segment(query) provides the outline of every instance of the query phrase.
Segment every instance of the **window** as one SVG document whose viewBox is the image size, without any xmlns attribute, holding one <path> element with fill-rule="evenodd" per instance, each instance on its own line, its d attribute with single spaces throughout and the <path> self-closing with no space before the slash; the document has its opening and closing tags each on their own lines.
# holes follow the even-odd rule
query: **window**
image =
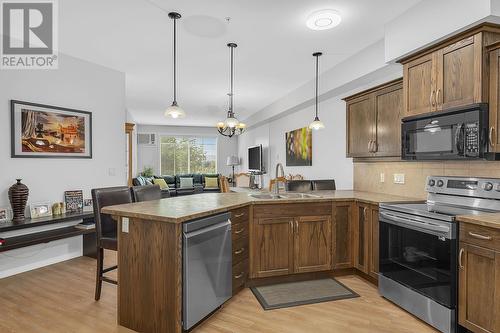
<svg viewBox="0 0 500 333">
<path fill-rule="evenodd" d="M 186 173 L 216 173 L 217 168 L 216 164 L 217 148 L 217 138 L 213 137 L 184 137 L 162 136 L 160 140 L 160 145 L 161 175 L 172 175 Z"/>
</svg>

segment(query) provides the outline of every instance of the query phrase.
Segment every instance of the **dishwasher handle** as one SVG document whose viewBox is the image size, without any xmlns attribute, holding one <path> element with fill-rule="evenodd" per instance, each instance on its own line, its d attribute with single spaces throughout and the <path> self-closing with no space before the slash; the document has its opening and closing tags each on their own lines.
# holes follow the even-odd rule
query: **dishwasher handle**
<svg viewBox="0 0 500 333">
<path fill-rule="evenodd" d="M 232 221 L 228 220 L 223 222 L 216 224 L 203 228 L 190 232 L 184 232 L 184 236 L 187 240 L 188 239 L 204 234 L 209 233 L 220 229 L 227 228 L 226 232 L 230 232 L 231 230 L 231 222 Z"/>
</svg>

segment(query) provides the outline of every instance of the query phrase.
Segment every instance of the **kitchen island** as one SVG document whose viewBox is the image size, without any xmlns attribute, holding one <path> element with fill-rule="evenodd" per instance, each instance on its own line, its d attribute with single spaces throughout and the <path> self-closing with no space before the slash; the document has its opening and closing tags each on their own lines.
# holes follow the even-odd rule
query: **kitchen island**
<svg viewBox="0 0 500 333">
<path fill-rule="evenodd" d="M 250 248 L 246 258 L 242 258 L 237 267 L 243 273 L 237 275 L 244 286 L 245 280 L 241 280 L 244 275 L 255 279 L 284 277 L 321 271 L 332 272 L 337 269 L 355 268 L 367 274 L 378 269 L 376 259 L 370 260 L 370 253 L 375 253 L 378 245 L 374 241 L 378 232 L 378 203 L 386 202 L 415 201 L 409 198 L 366 192 L 337 190 L 312 192 L 310 197 L 273 199 L 257 198 L 245 193 L 209 193 L 144 202 L 104 207 L 102 212 L 114 216 L 118 223 L 118 324 L 140 332 L 182 332 L 182 223 L 219 213 L 233 212 L 233 244 L 246 238 Z M 328 238 L 321 237 L 307 243 L 314 244 L 314 248 L 303 249 L 301 238 L 315 237 L 318 230 Z M 272 248 L 274 252 L 262 252 L 258 244 L 264 244 L 266 249 Z M 270 233 L 273 243 L 268 244 Z M 266 258 L 273 258 L 268 263 Z"/>
</svg>

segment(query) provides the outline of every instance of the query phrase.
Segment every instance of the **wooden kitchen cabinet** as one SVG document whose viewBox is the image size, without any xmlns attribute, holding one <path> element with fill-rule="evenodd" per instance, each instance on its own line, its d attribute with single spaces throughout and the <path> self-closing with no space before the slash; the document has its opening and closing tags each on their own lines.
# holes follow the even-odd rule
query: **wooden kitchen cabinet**
<svg viewBox="0 0 500 333">
<path fill-rule="evenodd" d="M 356 206 L 354 222 L 354 266 L 362 272 L 378 280 L 379 245 L 378 234 L 378 206 L 365 203 L 358 203 Z"/>
<path fill-rule="evenodd" d="M 329 270 L 332 268 L 332 203 L 315 203 L 313 204 L 284 204 L 255 206 L 253 222 L 250 229 L 250 244 L 251 252 L 250 277 L 259 278 Z"/>
<path fill-rule="evenodd" d="M 243 289 L 247 280 L 249 271 L 249 221 L 251 218 L 251 207 L 242 207 L 231 210 L 232 234 L 232 282 L 233 296 Z"/>
<path fill-rule="evenodd" d="M 333 268 L 336 269 L 353 268 L 352 241 L 353 220 L 352 216 L 353 212 L 353 202 L 349 201 L 350 202 L 334 202 L 333 207 L 332 237 L 333 241 Z"/>
<path fill-rule="evenodd" d="M 489 76 L 490 80 L 489 85 L 489 143 L 489 151 L 500 153 L 500 131 L 499 133 L 500 125 L 500 42 L 493 47 L 489 53 Z"/>
<path fill-rule="evenodd" d="M 459 324 L 475 333 L 500 333 L 500 231 L 495 229 L 465 223 L 461 223 L 460 235 L 459 266 L 459 301 L 458 305 L 459 317 Z"/>
<path fill-rule="evenodd" d="M 475 103 L 488 102 L 489 88 L 490 83 L 488 79 L 488 47 L 500 39 L 500 29 L 498 25 L 482 24 L 450 38 L 438 44 L 405 58 L 400 61 L 403 65 L 403 94 L 404 98 L 403 109 L 403 116 L 410 116 L 445 110 L 455 107 L 466 106 Z"/>
<path fill-rule="evenodd" d="M 401 118 L 403 105 L 402 84 L 402 79 L 398 79 L 346 98 L 347 140 L 347 157 L 389 157 L 400 156 L 400 136 Z"/>
</svg>

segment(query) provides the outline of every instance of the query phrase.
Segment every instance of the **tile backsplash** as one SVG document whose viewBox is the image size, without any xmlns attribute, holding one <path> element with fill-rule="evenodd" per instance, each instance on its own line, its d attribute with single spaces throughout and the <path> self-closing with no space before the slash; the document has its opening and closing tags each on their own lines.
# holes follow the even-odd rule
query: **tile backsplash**
<svg viewBox="0 0 500 333">
<path fill-rule="evenodd" d="M 420 162 L 358 162 L 354 163 L 354 189 L 357 190 L 375 192 L 398 195 L 422 199 L 426 197 L 425 186 L 426 177 L 430 175 L 461 176 L 500 178 L 500 161 L 489 162 L 483 161 L 478 161 L 458 162 L 454 161 Z M 394 184 L 395 174 L 399 177 L 404 173 L 404 184 Z M 385 174 L 382 178 L 380 174 Z M 383 178 L 384 182 L 380 182 Z"/>
</svg>

